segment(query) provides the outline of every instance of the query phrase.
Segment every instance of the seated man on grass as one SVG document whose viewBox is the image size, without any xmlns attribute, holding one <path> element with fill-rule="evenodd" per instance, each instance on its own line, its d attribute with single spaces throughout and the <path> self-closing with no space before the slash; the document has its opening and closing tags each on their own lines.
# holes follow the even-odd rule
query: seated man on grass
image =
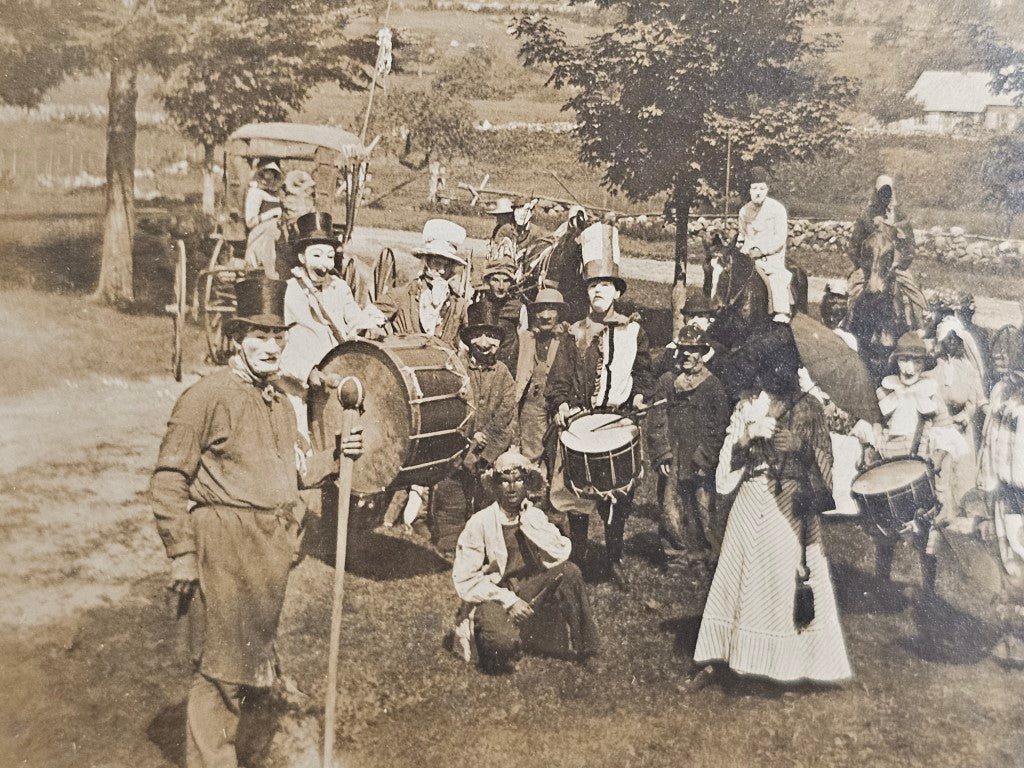
<svg viewBox="0 0 1024 768">
<path fill-rule="evenodd" d="M 507 451 L 497 458 L 486 479 L 495 486 L 496 502 L 472 515 L 458 541 L 453 572 L 454 588 L 465 604 L 460 611 L 461 624 L 454 631 L 466 658 L 470 657 L 471 645 L 474 641 L 482 670 L 494 675 L 513 671 L 523 648 L 539 646 L 555 655 L 572 655 L 586 667 L 592 666 L 592 658 L 598 653 L 600 640 L 578 566 L 568 561 L 571 544 L 548 519 L 544 512 L 529 501 L 528 492 L 543 483 L 543 474 L 517 451 Z M 569 647 L 554 647 L 567 633 Z"/>
</svg>

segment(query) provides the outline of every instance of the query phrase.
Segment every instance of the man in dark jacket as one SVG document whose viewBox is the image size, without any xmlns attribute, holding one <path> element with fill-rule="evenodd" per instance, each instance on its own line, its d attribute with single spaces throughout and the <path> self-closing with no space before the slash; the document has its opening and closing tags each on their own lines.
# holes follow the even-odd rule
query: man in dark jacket
<svg viewBox="0 0 1024 768">
<path fill-rule="evenodd" d="M 484 271 L 484 289 L 477 294 L 475 302 L 485 302 L 492 305 L 488 310 L 505 332 L 497 354 L 498 361 L 505 364 L 509 371 L 514 375 L 518 359 L 519 345 L 519 331 L 527 314 L 516 284 L 516 264 L 510 258 L 501 257 L 487 261 Z"/>
<path fill-rule="evenodd" d="M 691 560 L 717 554 L 724 526 L 712 519 L 714 499 L 714 475 L 730 414 L 727 395 L 720 381 L 705 368 L 704 357 L 710 349 L 703 332 L 694 326 L 684 326 L 676 342 L 673 367 L 660 376 L 651 394 L 653 403 L 645 427 L 652 463 L 659 471 L 659 496 L 661 504 L 660 537 L 665 563 L 671 570 L 683 567 Z"/>
</svg>

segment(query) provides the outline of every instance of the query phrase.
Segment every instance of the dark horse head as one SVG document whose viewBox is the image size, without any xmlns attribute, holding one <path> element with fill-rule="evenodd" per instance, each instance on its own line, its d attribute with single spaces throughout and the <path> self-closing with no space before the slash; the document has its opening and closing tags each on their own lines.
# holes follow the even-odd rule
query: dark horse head
<svg viewBox="0 0 1024 768">
<path fill-rule="evenodd" d="M 708 365 L 722 382 L 729 396 L 735 400 L 755 383 L 755 378 L 762 365 L 764 351 L 775 336 L 791 334 L 788 326 L 773 322 L 768 309 L 768 295 L 766 283 L 756 272 L 753 260 L 733 246 L 727 246 L 720 250 L 715 250 L 705 265 L 705 291 L 711 298 L 712 305 L 716 310 L 716 318 L 708 332 L 708 338 L 717 352 Z"/>
<path fill-rule="evenodd" d="M 588 302 L 586 286 L 582 278 L 582 250 L 577 238 L 579 231 L 570 229 L 562 237 L 547 237 L 533 241 L 527 247 L 523 265 L 524 271 L 522 293 L 526 301 L 532 301 L 540 288 L 554 288 L 560 291 L 567 305 L 564 319 L 572 321 L 582 318 L 586 313 Z"/>
<path fill-rule="evenodd" d="M 876 383 L 888 372 L 890 356 L 900 336 L 911 329 L 901 308 L 896 280 L 897 246 L 897 232 L 895 227 L 876 219 L 874 229 L 865 239 L 855 259 L 863 274 L 863 288 L 850 304 L 850 332 L 858 339 L 859 351 Z"/>
</svg>

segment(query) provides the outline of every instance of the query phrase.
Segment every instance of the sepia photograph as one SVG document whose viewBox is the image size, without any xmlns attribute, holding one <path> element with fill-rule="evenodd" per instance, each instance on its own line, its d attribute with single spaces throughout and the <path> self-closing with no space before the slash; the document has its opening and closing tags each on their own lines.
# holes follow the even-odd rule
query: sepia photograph
<svg viewBox="0 0 1024 768">
<path fill-rule="evenodd" d="M 0 659 L 0 768 L 511 768 L 528 763 L 555 768 L 1024 768 L 1024 0 L 0 0 Z"/>
</svg>

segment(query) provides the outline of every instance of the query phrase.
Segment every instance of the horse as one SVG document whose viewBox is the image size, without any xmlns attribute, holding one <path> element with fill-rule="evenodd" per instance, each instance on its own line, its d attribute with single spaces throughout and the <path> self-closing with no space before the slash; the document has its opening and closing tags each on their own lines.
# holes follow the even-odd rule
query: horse
<svg viewBox="0 0 1024 768">
<path fill-rule="evenodd" d="M 709 368 L 721 381 L 731 400 L 735 401 L 755 384 L 755 377 L 762 363 L 763 353 L 769 337 L 792 334 L 787 325 L 774 322 L 770 313 L 767 284 L 756 271 L 753 259 L 742 252 L 733 244 L 714 254 L 705 264 L 704 292 L 710 297 L 717 316 L 708 331 L 708 340 L 715 352 L 709 363 Z"/>
<path fill-rule="evenodd" d="M 920 313 L 914 311 L 913 300 L 907 295 L 910 291 L 909 276 L 901 279 L 897 266 L 898 249 L 897 228 L 882 221 L 876 221 L 875 228 L 864 240 L 855 260 L 863 276 L 861 280 L 852 278 L 848 320 L 849 331 L 857 338 L 860 354 L 875 382 L 879 382 L 889 371 L 890 356 L 900 336 L 909 331 L 919 328 L 921 323 Z"/>
<path fill-rule="evenodd" d="M 541 288 L 553 288 L 560 291 L 567 305 L 563 318 L 571 322 L 582 318 L 586 314 L 588 302 L 585 282 L 582 277 L 582 248 L 576 240 L 579 230 L 569 229 L 559 237 L 554 235 L 536 239 L 528 244 L 522 259 L 523 276 L 520 285 L 520 292 L 525 301 L 532 301 Z"/>
</svg>

